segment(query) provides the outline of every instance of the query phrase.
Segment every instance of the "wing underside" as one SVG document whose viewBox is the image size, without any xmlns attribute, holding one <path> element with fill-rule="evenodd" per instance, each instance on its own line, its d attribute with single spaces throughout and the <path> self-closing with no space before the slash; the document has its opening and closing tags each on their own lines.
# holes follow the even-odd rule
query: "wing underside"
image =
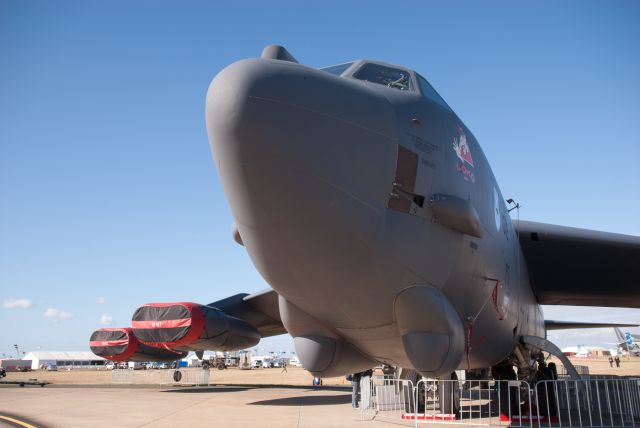
<svg viewBox="0 0 640 428">
<path fill-rule="evenodd" d="M 596 328 L 636 327 L 637 327 L 637 324 L 602 323 L 582 322 L 566 321 L 545 320 L 545 326 L 546 330 L 556 330 L 573 329 Z"/>
<path fill-rule="evenodd" d="M 520 242 L 535 294 L 540 304 L 621 307 L 640 308 L 640 237 L 595 231 L 524 221 L 520 221 L 517 227 Z"/>
</svg>

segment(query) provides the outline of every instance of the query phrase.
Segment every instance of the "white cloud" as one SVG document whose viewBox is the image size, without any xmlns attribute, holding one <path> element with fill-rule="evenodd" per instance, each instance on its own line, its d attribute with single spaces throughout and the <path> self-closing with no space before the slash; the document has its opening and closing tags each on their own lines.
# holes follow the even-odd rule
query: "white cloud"
<svg viewBox="0 0 640 428">
<path fill-rule="evenodd" d="M 98 299 L 98 304 L 102 304 L 101 305 L 106 303 L 107 301 L 105 297 L 101 296 Z"/>
<path fill-rule="evenodd" d="M 113 319 L 113 317 L 109 315 L 103 314 L 100 318 L 99 323 L 102 325 L 108 325 L 112 323 Z"/>
<path fill-rule="evenodd" d="M 17 308 L 22 309 L 26 309 L 30 307 L 31 305 L 31 301 L 27 299 L 21 298 L 20 299 L 8 298 L 9 299 L 5 299 L 3 303 L 3 307 L 7 309 L 13 309 Z"/>
<path fill-rule="evenodd" d="M 44 315 L 45 317 L 54 319 L 55 320 L 64 320 L 69 319 L 73 317 L 73 314 L 69 312 L 64 311 L 54 308 L 49 308 L 45 311 Z"/>
</svg>

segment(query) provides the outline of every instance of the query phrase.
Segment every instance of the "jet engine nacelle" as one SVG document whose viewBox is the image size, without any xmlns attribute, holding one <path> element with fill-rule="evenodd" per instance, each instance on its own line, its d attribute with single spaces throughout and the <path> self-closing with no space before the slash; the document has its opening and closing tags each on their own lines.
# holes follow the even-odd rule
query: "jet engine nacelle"
<svg viewBox="0 0 640 428">
<path fill-rule="evenodd" d="M 279 309 L 282 321 L 286 329 L 294 338 L 296 353 L 303 367 L 314 375 L 320 377 L 332 377 L 361 372 L 375 366 L 376 362 L 356 348 L 353 344 L 337 335 L 332 331 L 283 297 L 279 295 Z"/>
<path fill-rule="evenodd" d="M 90 338 L 90 347 L 93 353 L 106 359 L 117 362 L 130 361 L 136 361 L 140 362 L 149 361 L 174 361 L 185 357 L 187 352 L 173 350 L 166 347 L 157 347 L 144 344 L 137 339 L 130 328 L 103 328 L 93 332 Z"/>
<path fill-rule="evenodd" d="M 322 377 L 332 377 L 343 376 L 347 374 L 361 372 L 371 368 L 377 364 L 346 340 L 325 336 L 306 335 L 295 337 L 294 342 L 296 353 L 303 367 L 315 376 Z"/>
<path fill-rule="evenodd" d="M 247 348 L 254 346 L 259 342 L 261 336 L 255 327 L 240 319 L 228 315 L 219 309 L 208 306 L 184 302 L 177 303 L 153 303 L 144 305 L 136 310 L 132 319 L 132 325 L 135 336 L 143 343 L 156 346 L 165 346 L 175 349 L 186 351 L 195 351 L 214 350 L 229 351 Z"/>
<path fill-rule="evenodd" d="M 448 377 L 460 364 L 465 353 L 465 331 L 462 321 L 455 309 L 444 294 L 434 287 L 420 285 L 407 288 L 397 294 L 394 304 L 394 313 L 397 327 L 402 339 L 405 352 L 414 368 L 424 376 L 433 378 L 442 377 Z"/>
</svg>

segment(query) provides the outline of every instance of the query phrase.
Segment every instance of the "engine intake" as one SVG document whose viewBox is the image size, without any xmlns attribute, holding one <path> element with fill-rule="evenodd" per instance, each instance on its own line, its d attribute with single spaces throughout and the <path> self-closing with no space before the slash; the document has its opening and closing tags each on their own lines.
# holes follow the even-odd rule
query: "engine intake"
<svg viewBox="0 0 640 428">
<path fill-rule="evenodd" d="M 182 351 L 174 350 L 164 347 L 156 347 L 141 343 L 134 335 L 131 328 L 103 328 L 93 332 L 90 338 L 90 347 L 93 353 L 106 359 L 117 362 L 130 361 L 137 361 L 141 362 L 148 361 L 174 361 L 185 357 L 187 353 Z"/>
<path fill-rule="evenodd" d="M 132 325 L 135 336 L 143 343 L 154 346 L 163 346 L 186 351 L 196 351 L 213 350 L 230 351 L 252 347 L 258 343 L 261 336 L 255 327 L 240 319 L 228 315 L 216 308 L 187 302 L 177 303 L 154 303 L 146 304 L 136 310 L 132 319 Z"/>
</svg>

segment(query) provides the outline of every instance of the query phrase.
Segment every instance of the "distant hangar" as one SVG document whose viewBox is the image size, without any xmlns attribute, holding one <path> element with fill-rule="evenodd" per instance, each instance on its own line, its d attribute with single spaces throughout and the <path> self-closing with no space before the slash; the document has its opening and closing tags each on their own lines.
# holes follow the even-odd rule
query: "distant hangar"
<svg viewBox="0 0 640 428">
<path fill-rule="evenodd" d="M 56 365 L 60 368 L 88 368 L 105 365 L 107 360 L 97 356 L 89 351 L 36 351 L 27 353 L 22 360 L 31 360 L 31 369 L 36 370 L 51 365 Z"/>
</svg>

